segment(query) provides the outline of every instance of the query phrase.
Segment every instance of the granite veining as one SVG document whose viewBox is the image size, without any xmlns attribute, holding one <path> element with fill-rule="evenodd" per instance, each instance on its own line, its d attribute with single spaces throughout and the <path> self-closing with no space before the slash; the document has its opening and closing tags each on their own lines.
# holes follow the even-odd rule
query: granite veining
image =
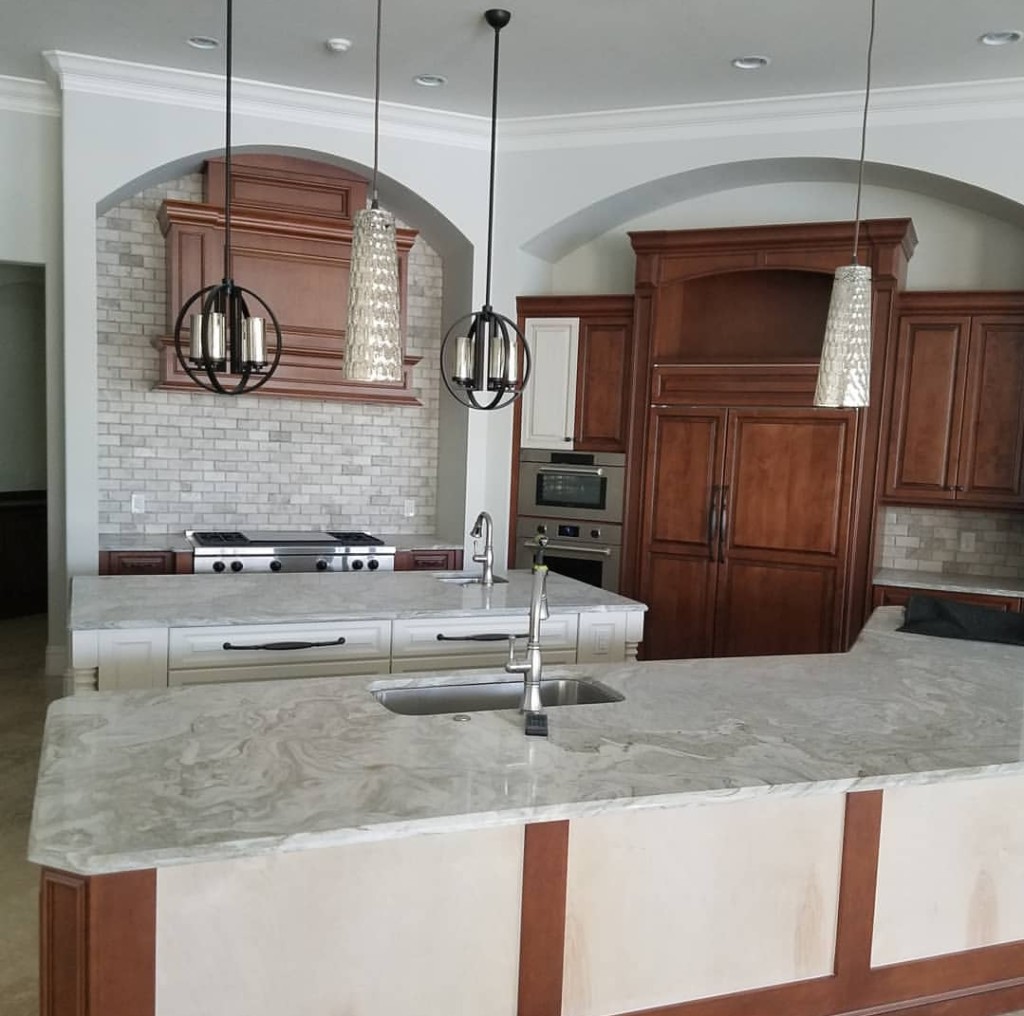
<svg viewBox="0 0 1024 1016">
<path fill-rule="evenodd" d="M 505 572 L 508 581 L 489 588 L 441 581 L 458 573 L 404 572 L 369 574 L 200 575 L 74 577 L 72 584 L 69 628 L 76 630 L 241 625 L 297 622 L 312 623 L 442 616 L 455 617 L 528 612 L 533 581 L 529 570 Z M 646 611 L 644 604 L 551 572 L 547 585 L 551 613 L 590 611 Z"/>
<path fill-rule="evenodd" d="M 1024 648 L 898 634 L 901 608 L 880 608 L 849 654 L 549 667 L 546 674 L 598 680 L 624 694 L 624 702 L 550 709 L 550 738 L 526 738 L 517 711 L 474 713 L 468 723 L 446 716 L 403 716 L 386 711 L 370 693 L 373 687 L 489 679 L 484 672 L 390 678 L 354 677 L 196 686 L 157 692 L 100 693 L 64 699 L 49 709 L 28 856 L 37 863 L 92 874 L 410 835 L 579 816 L 615 809 L 674 806 L 756 795 L 832 792 L 1024 772 Z"/>
<path fill-rule="evenodd" d="M 903 569 L 880 569 L 874 576 L 874 584 L 911 588 L 983 594 L 998 596 L 1024 597 L 1024 579 L 958 575 L 915 571 Z"/>
</svg>

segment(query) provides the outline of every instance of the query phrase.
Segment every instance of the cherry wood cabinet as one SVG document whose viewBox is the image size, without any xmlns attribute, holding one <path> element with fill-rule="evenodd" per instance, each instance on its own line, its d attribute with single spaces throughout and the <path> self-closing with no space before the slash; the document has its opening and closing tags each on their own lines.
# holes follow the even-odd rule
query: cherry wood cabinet
<svg viewBox="0 0 1024 1016">
<path fill-rule="evenodd" d="M 176 551 L 147 550 L 143 551 L 101 551 L 99 559 L 99 575 L 152 575 L 191 574 L 193 570 L 193 554 L 189 551 Z"/>
<path fill-rule="evenodd" d="M 397 552 L 395 562 L 395 570 L 399 571 L 410 570 L 419 570 L 438 571 L 461 570 L 463 563 L 463 551 L 454 549 L 430 550 L 403 550 Z"/>
<path fill-rule="evenodd" d="M 944 600 L 969 603 L 1000 610 L 1019 613 L 1022 609 L 1022 598 L 988 594 L 882 585 L 875 585 L 873 598 L 874 606 L 904 606 L 913 595 L 922 595 Z"/>
<path fill-rule="evenodd" d="M 876 501 L 883 477 L 877 454 L 887 380 L 893 371 L 896 297 L 917 239 L 909 219 L 864 222 L 859 260 L 873 268 L 872 403 L 866 410 L 813 409 L 813 394 L 835 267 L 848 263 L 852 224 L 836 223 L 631 233 L 637 256 L 623 592 L 648 603 L 644 658 L 775 654 L 840 650 L 855 638 L 870 607 Z"/>
<path fill-rule="evenodd" d="M 889 425 L 885 501 L 907 504 L 955 503 L 962 507 L 1024 507 L 1024 293 L 905 293 L 902 299 L 896 365 Z"/>
<path fill-rule="evenodd" d="M 734 656 L 828 651 L 837 648 L 841 638 L 840 613 L 835 609 L 843 594 L 857 421 L 856 412 L 802 408 L 653 408 L 651 414 L 646 496 L 648 542 L 640 580 L 640 596 L 650 607 L 643 652 L 646 659 L 715 655 Z"/>
<path fill-rule="evenodd" d="M 575 451 L 626 453 L 628 440 L 630 379 L 632 352 L 632 311 L 633 299 L 631 295 L 594 296 L 521 297 L 516 301 L 520 328 L 526 333 L 529 319 L 576 319 L 578 323 L 578 344 L 576 352 L 574 389 L 567 393 L 571 425 L 549 445 L 561 449 L 570 445 Z M 514 433 L 522 433 L 522 409 L 517 404 Z"/>
</svg>

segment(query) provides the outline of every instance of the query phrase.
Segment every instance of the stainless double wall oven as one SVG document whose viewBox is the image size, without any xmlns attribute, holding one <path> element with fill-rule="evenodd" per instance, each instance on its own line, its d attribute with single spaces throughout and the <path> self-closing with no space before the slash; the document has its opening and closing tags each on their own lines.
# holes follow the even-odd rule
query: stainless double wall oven
<svg viewBox="0 0 1024 1016">
<path fill-rule="evenodd" d="M 520 459 L 516 553 L 515 567 L 529 567 L 537 547 L 537 536 L 548 538 L 545 559 L 551 570 L 612 591 L 618 591 L 619 581 L 625 477 L 625 458 L 622 454 L 569 452 L 522 449 Z"/>
</svg>

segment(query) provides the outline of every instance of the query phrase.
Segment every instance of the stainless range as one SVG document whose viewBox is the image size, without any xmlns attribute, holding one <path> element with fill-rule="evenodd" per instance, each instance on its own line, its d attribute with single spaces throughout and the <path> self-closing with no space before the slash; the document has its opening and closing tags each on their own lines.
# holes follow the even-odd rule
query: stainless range
<svg viewBox="0 0 1024 1016">
<path fill-rule="evenodd" d="M 369 572 L 394 570 L 396 547 L 384 545 L 382 540 L 361 532 L 325 531 L 293 532 L 268 531 L 228 532 L 188 531 L 184 534 L 194 548 L 194 572 L 220 574 L 306 572 Z"/>
</svg>

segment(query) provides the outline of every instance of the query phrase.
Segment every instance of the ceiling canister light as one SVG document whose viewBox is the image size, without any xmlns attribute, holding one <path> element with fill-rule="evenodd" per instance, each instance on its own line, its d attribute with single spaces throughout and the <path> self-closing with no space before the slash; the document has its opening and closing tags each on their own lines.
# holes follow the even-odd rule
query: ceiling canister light
<svg viewBox="0 0 1024 1016">
<path fill-rule="evenodd" d="M 487 411 L 504 408 L 519 398 L 529 380 L 532 363 L 530 351 L 523 335 L 514 322 L 492 309 L 491 296 L 499 53 L 499 32 L 511 21 L 511 13 L 500 8 L 485 11 L 484 19 L 494 32 L 488 222 L 486 257 L 485 302 L 482 308 L 459 319 L 450 327 L 443 340 L 440 354 L 442 379 L 450 394 L 468 408 Z M 522 371 L 520 377 L 520 349 L 522 354 Z"/>
<path fill-rule="evenodd" d="M 374 145 L 370 208 L 358 211 L 354 217 L 343 374 L 345 380 L 368 383 L 399 383 L 403 377 L 403 354 L 400 321 L 400 299 L 395 221 L 393 215 L 379 207 L 378 188 L 381 28 L 382 0 L 377 0 L 375 64 Z"/>
<path fill-rule="evenodd" d="M 178 361 L 185 372 L 197 385 L 218 394 L 237 395 L 254 391 L 264 385 L 276 371 L 281 357 L 282 339 L 279 323 L 270 307 L 254 292 L 236 284 L 232 276 L 231 215 L 232 181 L 232 148 L 231 144 L 233 15 L 232 0 L 226 0 L 227 20 L 225 52 L 226 73 L 225 104 L 225 155 L 223 277 L 220 283 L 202 288 L 186 300 L 177 317 L 174 329 L 174 343 Z M 261 306 L 271 321 L 275 340 L 272 359 L 268 360 L 266 318 L 250 313 L 250 301 Z"/>
<path fill-rule="evenodd" d="M 856 200 L 852 264 L 836 268 L 813 404 L 820 407 L 864 407 L 869 404 L 870 390 L 872 319 L 872 275 L 870 266 L 858 264 L 861 205 L 865 159 L 868 111 L 870 98 L 872 61 L 876 18 L 876 0 L 870 0 L 870 26 L 867 53 L 867 65 Z"/>
</svg>

